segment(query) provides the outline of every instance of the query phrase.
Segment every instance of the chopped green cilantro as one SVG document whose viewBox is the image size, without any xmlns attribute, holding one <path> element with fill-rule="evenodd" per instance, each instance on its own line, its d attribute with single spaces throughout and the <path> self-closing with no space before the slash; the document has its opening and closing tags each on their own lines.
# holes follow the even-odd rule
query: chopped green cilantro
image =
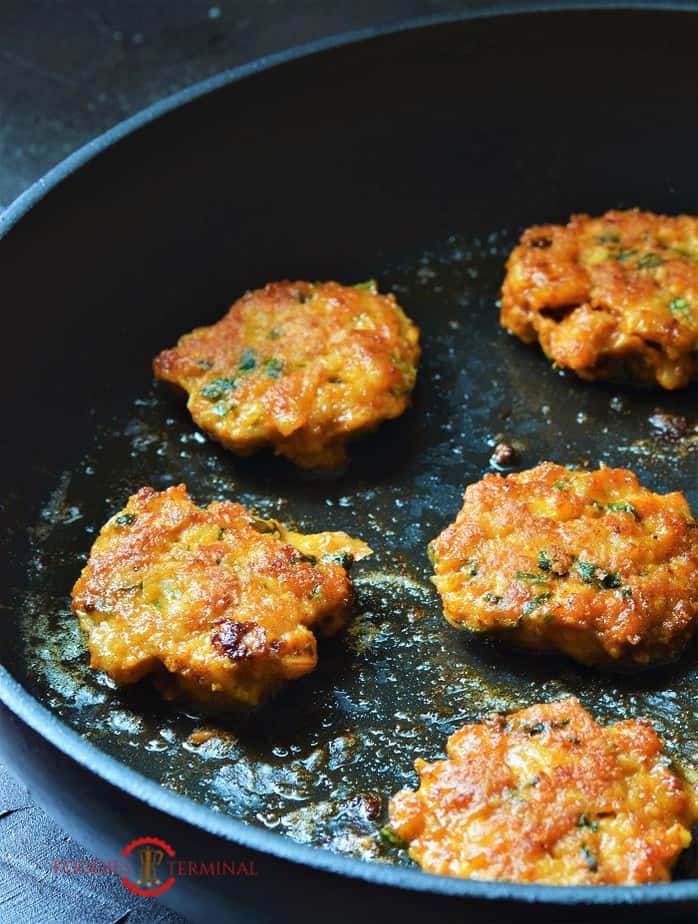
<svg viewBox="0 0 698 924">
<path fill-rule="evenodd" d="M 579 817 L 577 823 L 577 827 L 584 827 L 588 828 L 593 831 L 597 831 L 599 826 L 598 821 L 594 820 L 590 820 L 586 814 L 582 813 Z"/>
<path fill-rule="evenodd" d="M 376 281 L 372 279 L 367 280 L 367 281 L 355 284 L 353 287 L 358 290 L 370 292 L 372 294 L 378 294 L 378 289 Z"/>
<path fill-rule="evenodd" d="M 248 372 L 254 370 L 257 364 L 256 353 L 251 349 L 245 349 L 242 353 L 239 368 L 240 372 Z"/>
<path fill-rule="evenodd" d="M 607 504 L 607 509 L 613 511 L 625 512 L 631 514 L 637 521 L 641 518 L 636 508 L 631 504 L 627 502 L 615 502 Z"/>
<path fill-rule="evenodd" d="M 590 584 L 594 582 L 597 569 L 597 566 L 589 562 L 577 560 L 574 565 L 575 569 L 582 579 L 584 583 Z"/>
<path fill-rule="evenodd" d="M 275 379 L 279 378 L 283 368 L 283 363 L 277 358 L 272 358 L 264 363 L 264 370 L 268 376 Z"/>
<path fill-rule="evenodd" d="M 540 583 L 547 583 L 547 578 L 535 573 L 523 571 L 517 571 L 515 574 L 516 579 L 524 581 Z"/>
<path fill-rule="evenodd" d="M 546 551 L 542 550 L 539 553 L 539 557 L 538 566 L 540 570 L 547 572 L 551 571 L 552 566 L 552 562 Z"/>
<path fill-rule="evenodd" d="M 525 603 L 522 609 L 522 615 L 526 616 L 543 603 L 547 601 L 551 596 L 551 592 L 547 592 L 540 594 Z"/>
<path fill-rule="evenodd" d="M 669 306 L 670 310 L 673 315 L 685 318 L 691 316 L 691 307 L 689 301 L 686 299 L 681 297 L 677 297 L 670 302 Z"/>
<path fill-rule="evenodd" d="M 136 517 L 134 514 L 128 513 L 123 513 L 116 517 L 115 521 L 115 525 L 120 526 L 130 525 L 135 521 Z"/>
<path fill-rule="evenodd" d="M 383 845 L 403 849 L 408 846 L 407 842 L 405 841 L 397 835 L 390 825 L 385 825 L 378 833 L 379 838 Z"/>
<path fill-rule="evenodd" d="M 666 261 L 658 254 L 654 253 L 647 253 L 638 260 L 638 268 L 643 269 L 650 269 L 655 268 L 661 265 Z"/>
<path fill-rule="evenodd" d="M 236 381 L 227 377 L 219 377 L 212 380 L 201 389 L 201 394 L 208 399 L 212 401 L 217 401 L 224 397 L 232 390 L 236 387 Z"/>
</svg>

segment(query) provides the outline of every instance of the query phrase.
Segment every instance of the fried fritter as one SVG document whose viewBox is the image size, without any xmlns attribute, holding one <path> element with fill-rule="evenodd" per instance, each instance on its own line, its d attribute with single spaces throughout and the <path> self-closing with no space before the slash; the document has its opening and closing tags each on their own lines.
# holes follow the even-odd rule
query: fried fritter
<svg viewBox="0 0 698 924">
<path fill-rule="evenodd" d="M 667 217 L 635 210 L 611 211 L 599 218 L 575 215 L 566 226 L 546 225 L 529 228 L 510 256 L 502 290 L 501 325 L 527 343 L 538 340 L 545 354 L 559 367 L 572 369 L 585 380 L 602 379 L 660 385 L 668 390 L 683 387 L 698 375 L 698 218 L 687 216 Z"/>
<path fill-rule="evenodd" d="M 682 492 L 658 495 L 642 487 L 632 472 L 618 468 L 576 472 L 550 462 L 506 477 L 491 473 L 465 490 L 464 503 L 455 521 L 429 546 L 435 572 L 433 580 L 441 596 L 447 621 L 459 628 L 498 635 L 526 648 L 559 649 L 584 664 L 635 668 L 677 657 L 698 627 L 698 528 Z"/>
<path fill-rule="evenodd" d="M 89 559 L 72 592 L 73 610 L 87 636 L 93 668 L 103 670 L 118 684 L 135 683 L 150 673 L 168 696 L 182 693 L 212 708 L 255 706 L 284 681 L 312 672 L 318 662 L 314 630 L 327 636 L 339 630 L 347 619 L 353 591 L 346 569 L 351 561 L 371 553 L 367 545 L 338 532 L 304 536 L 289 531 L 274 521 L 257 518 L 236 502 L 212 502 L 204 509 L 193 504 L 183 484 L 158 492 L 147 486 L 130 498 L 125 508 L 109 520 L 93 545 Z"/>
<path fill-rule="evenodd" d="M 265 446 L 305 468 L 336 468 L 346 460 L 345 443 L 402 414 L 409 404 L 420 353 L 418 329 L 406 316 L 392 295 L 379 295 L 374 282 L 348 288 L 336 283 L 278 282 L 242 296 L 219 322 L 183 336 L 176 347 L 158 354 L 153 364 L 156 377 L 182 387 L 189 394 L 188 407 L 196 424 L 236 454 L 247 455 Z"/>
<path fill-rule="evenodd" d="M 421 780 L 418 791 L 401 790 L 390 802 L 390 822 L 393 834 L 409 844 L 409 855 L 427 872 L 465 878 L 545 883 L 558 885 L 637 884 L 668 880 L 676 858 L 691 842 L 690 829 L 698 817 L 694 791 L 673 769 L 649 720 L 637 719 L 601 727 L 574 697 L 555 702 L 535 705 L 506 717 L 492 717 L 479 724 L 466 725 L 447 740 L 447 759 L 430 763 L 417 759 L 414 766 Z"/>
</svg>

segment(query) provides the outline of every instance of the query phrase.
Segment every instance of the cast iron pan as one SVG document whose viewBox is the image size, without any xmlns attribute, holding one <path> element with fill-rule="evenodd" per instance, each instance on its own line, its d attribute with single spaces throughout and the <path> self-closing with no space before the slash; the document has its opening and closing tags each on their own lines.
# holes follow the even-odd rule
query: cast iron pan
<svg viewBox="0 0 698 924">
<path fill-rule="evenodd" d="M 181 879 L 162 898 L 194 918 L 271 920 L 295 906 L 309 920 L 361 913 L 371 901 L 398 913 L 491 918 L 533 901 L 541 919 L 602 914 L 622 902 L 649 916 L 698 909 L 698 861 L 690 851 L 680 862 L 675 883 L 633 888 L 560 888 L 451 880 L 425 875 L 401 854 L 376 842 L 391 792 L 414 783 L 413 758 L 440 756 L 448 734 L 465 722 L 574 692 L 603 721 L 649 714 L 674 756 L 696 766 L 695 647 L 673 666 L 627 678 L 582 669 L 569 661 L 471 641 L 443 623 L 424 547 L 455 516 L 464 486 L 489 470 L 492 447 L 502 437 L 520 446 L 522 468 L 547 458 L 568 464 L 630 466 L 653 490 L 683 489 L 698 510 L 696 386 L 675 395 L 585 383 L 554 372 L 539 352 L 511 339 L 498 327 L 496 302 L 505 256 L 525 225 L 618 206 L 698 213 L 695 49 L 698 45 L 698 16 L 688 12 L 595 10 L 464 19 L 334 42 L 260 62 L 167 101 L 94 143 L 29 192 L 4 217 L 0 252 L 5 331 L 2 369 L 5 416 L 3 543 L 2 755 L 64 825 L 100 856 L 115 856 L 132 838 L 149 834 L 169 840 L 181 856 L 256 859 L 255 879 Z M 142 484 L 160 488 L 185 480 L 198 502 L 230 497 L 307 530 L 344 529 L 370 542 L 377 554 L 357 568 L 358 608 L 347 634 L 322 646 L 319 670 L 291 686 L 248 724 L 227 724 L 162 704 L 148 684 L 122 692 L 90 670 L 67 598 L 99 526 Z M 357 282 L 375 276 L 383 290 L 391 289 L 423 330 L 424 358 L 412 410 L 353 448 L 351 467 L 334 478 L 310 476 L 267 454 L 240 461 L 203 438 L 172 394 L 151 382 L 150 357 L 195 325 L 214 321 L 243 290 L 283 277 Z M 660 437 L 649 421 L 655 409 L 688 418 L 682 434 Z"/>
</svg>

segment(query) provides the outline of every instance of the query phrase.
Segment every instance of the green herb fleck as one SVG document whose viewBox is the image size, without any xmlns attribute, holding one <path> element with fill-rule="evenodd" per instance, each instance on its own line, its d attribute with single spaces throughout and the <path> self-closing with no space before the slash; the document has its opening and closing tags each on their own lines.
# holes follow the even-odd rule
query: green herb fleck
<svg viewBox="0 0 698 924">
<path fill-rule="evenodd" d="M 378 289 L 376 281 L 373 278 L 361 283 L 354 284 L 354 288 L 362 291 L 366 291 L 372 294 L 378 294 Z"/>
<path fill-rule="evenodd" d="M 517 571 L 515 574 L 516 579 L 523 581 L 541 583 L 547 583 L 547 579 L 538 574 L 530 572 L 522 571 Z"/>
<path fill-rule="evenodd" d="M 540 734 L 546 730 L 546 723 L 541 722 L 535 724 L 531 726 L 526 727 L 525 730 L 529 736 L 534 736 Z"/>
<path fill-rule="evenodd" d="M 633 593 L 632 588 L 628 587 L 623 587 L 621 590 L 621 594 L 625 597 L 632 597 Z"/>
<path fill-rule="evenodd" d="M 283 363 L 277 358 L 272 358 L 264 363 L 264 370 L 268 376 L 274 379 L 278 379 L 283 368 Z"/>
<path fill-rule="evenodd" d="M 116 517 L 115 522 L 115 526 L 124 526 L 132 524 L 135 521 L 136 517 L 134 514 L 128 513 L 123 513 Z"/>
<path fill-rule="evenodd" d="M 502 597 L 498 595 L 494 594 L 490 592 L 486 592 L 483 596 L 483 599 L 487 602 L 493 604 L 498 604 L 502 601 Z"/>
<path fill-rule="evenodd" d="M 315 598 L 319 596 L 322 590 L 322 585 L 320 584 L 316 584 L 312 589 L 310 595 L 311 598 Z"/>
<path fill-rule="evenodd" d="M 622 582 L 620 576 L 615 572 L 606 573 L 601 580 L 602 586 L 607 589 L 616 589 L 622 586 Z"/>
<path fill-rule="evenodd" d="M 212 380 L 201 389 L 201 394 L 208 399 L 212 401 L 217 401 L 226 396 L 230 391 L 236 387 L 236 381 L 227 377 L 220 377 Z"/>
<path fill-rule="evenodd" d="M 620 235 L 616 233 L 605 233 L 597 236 L 597 241 L 602 244 L 615 243 L 620 243 Z"/>
<path fill-rule="evenodd" d="M 134 591 L 138 592 L 142 591 L 143 587 L 143 583 L 142 580 L 138 582 L 131 585 L 122 586 L 117 589 L 124 592 L 129 591 Z"/>
<path fill-rule="evenodd" d="M 344 550 L 340 550 L 335 552 L 329 553 L 322 556 L 321 561 L 324 563 L 332 563 L 337 564 L 346 570 L 349 570 L 353 564 L 354 558 L 352 554 Z"/>
<path fill-rule="evenodd" d="M 597 831 L 599 826 L 597 820 L 590 820 L 586 814 L 582 813 L 579 817 L 577 823 L 577 827 L 584 828 L 588 828 L 593 831 Z"/>
<path fill-rule="evenodd" d="M 561 481 L 556 481 L 553 486 L 558 490 L 563 491 L 567 491 L 569 488 L 569 484 L 565 482 Z"/>
<path fill-rule="evenodd" d="M 539 555 L 538 566 L 540 570 L 547 572 L 551 571 L 552 566 L 552 562 L 550 558 L 545 550 L 540 550 Z"/>
<path fill-rule="evenodd" d="M 528 601 L 522 608 L 522 615 L 526 616 L 543 603 L 547 601 L 551 596 L 551 592 L 547 592 L 540 594 Z"/>
<path fill-rule="evenodd" d="M 231 412 L 232 406 L 228 405 L 223 402 L 219 402 L 213 407 L 213 411 L 218 417 L 222 418 L 226 416 Z"/>
<path fill-rule="evenodd" d="M 245 349 L 242 353 L 239 368 L 240 372 L 248 372 L 254 370 L 257 364 L 256 353 L 251 349 Z"/>
<path fill-rule="evenodd" d="M 381 842 L 384 846 L 402 849 L 406 848 L 408 845 L 406 841 L 399 837 L 390 825 L 386 825 L 379 831 L 378 835 Z"/>
<path fill-rule="evenodd" d="M 631 504 L 627 502 L 615 502 L 607 505 L 607 510 L 625 512 L 631 514 L 636 520 L 640 520 L 640 516 L 636 508 Z"/>
<path fill-rule="evenodd" d="M 637 250 L 619 250 L 617 254 L 615 255 L 615 259 L 621 262 L 631 258 L 637 254 Z"/>
<path fill-rule="evenodd" d="M 581 847 L 580 851 L 589 869 L 593 872 L 597 871 L 598 867 L 598 862 L 596 857 L 585 844 Z"/>
<path fill-rule="evenodd" d="M 214 364 L 212 361 L 205 359 L 201 359 L 196 361 L 196 365 L 200 368 L 207 371 L 213 368 Z"/>
<path fill-rule="evenodd" d="M 655 268 L 661 265 L 665 262 L 661 256 L 655 253 L 647 253 L 638 260 L 638 268 L 643 269 L 650 269 Z"/>
<path fill-rule="evenodd" d="M 221 541 L 223 540 L 225 536 L 226 528 L 224 527 L 219 527 L 217 537 L 217 541 Z"/>
<path fill-rule="evenodd" d="M 469 577 L 473 577 L 477 575 L 479 568 L 478 564 L 475 560 L 471 560 L 467 563 L 469 567 L 467 573 Z"/>
<path fill-rule="evenodd" d="M 681 296 L 672 300 L 669 305 L 670 310 L 673 315 L 685 318 L 691 316 L 691 307 L 689 301 Z"/>
<path fill-rule="evenodd" d="M 258 532 L 264 534 L 273 534 L 278 537 L 280 534 L 277 524 L 272 520 L 267 520 L 263 518 L 253 515 L 250 521 L 250 525 Z"/>
<path fill-rule="evenodd" d="M 267 337 L 271 340 L 275 340 L 279 339 L 281 335 L 279 330 L 273 327 L 268 333 Z"/>
<path fill-rule="evenodd" d="M 591 584 L 594 582 L 597 569 L 597 566 L 589 562 L 577 560 L 574 566 L 584 583 Z"/>
<path fill-rule="evenodd" d="M 436 565 L 438 560 L 437 554 L 436 554 L 434 546 L 434 542 L 433 541 L 428 544 L 427 549 L 427 555 L 429 560 L 432 565 Z"/>
</svg>

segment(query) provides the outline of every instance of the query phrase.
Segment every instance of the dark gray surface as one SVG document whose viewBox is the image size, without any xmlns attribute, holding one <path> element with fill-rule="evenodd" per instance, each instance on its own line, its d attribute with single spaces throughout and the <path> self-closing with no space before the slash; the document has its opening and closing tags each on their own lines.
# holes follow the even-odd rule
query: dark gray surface
<svg viewBox="0 0 698 924">
<path fill-rule="evenodd" d="M 78 0 L 4 0 L 0 5 L 0 184 L 0 207 L 6 207 L 23 189 L 76 148 L 115 123 L 164 96 L 215 73 L 275 51 L 333 33 L 394 20 L 484 5 L 460 0 L 258 0 L 98 0 L 92 3 Z"/>
</svg>

